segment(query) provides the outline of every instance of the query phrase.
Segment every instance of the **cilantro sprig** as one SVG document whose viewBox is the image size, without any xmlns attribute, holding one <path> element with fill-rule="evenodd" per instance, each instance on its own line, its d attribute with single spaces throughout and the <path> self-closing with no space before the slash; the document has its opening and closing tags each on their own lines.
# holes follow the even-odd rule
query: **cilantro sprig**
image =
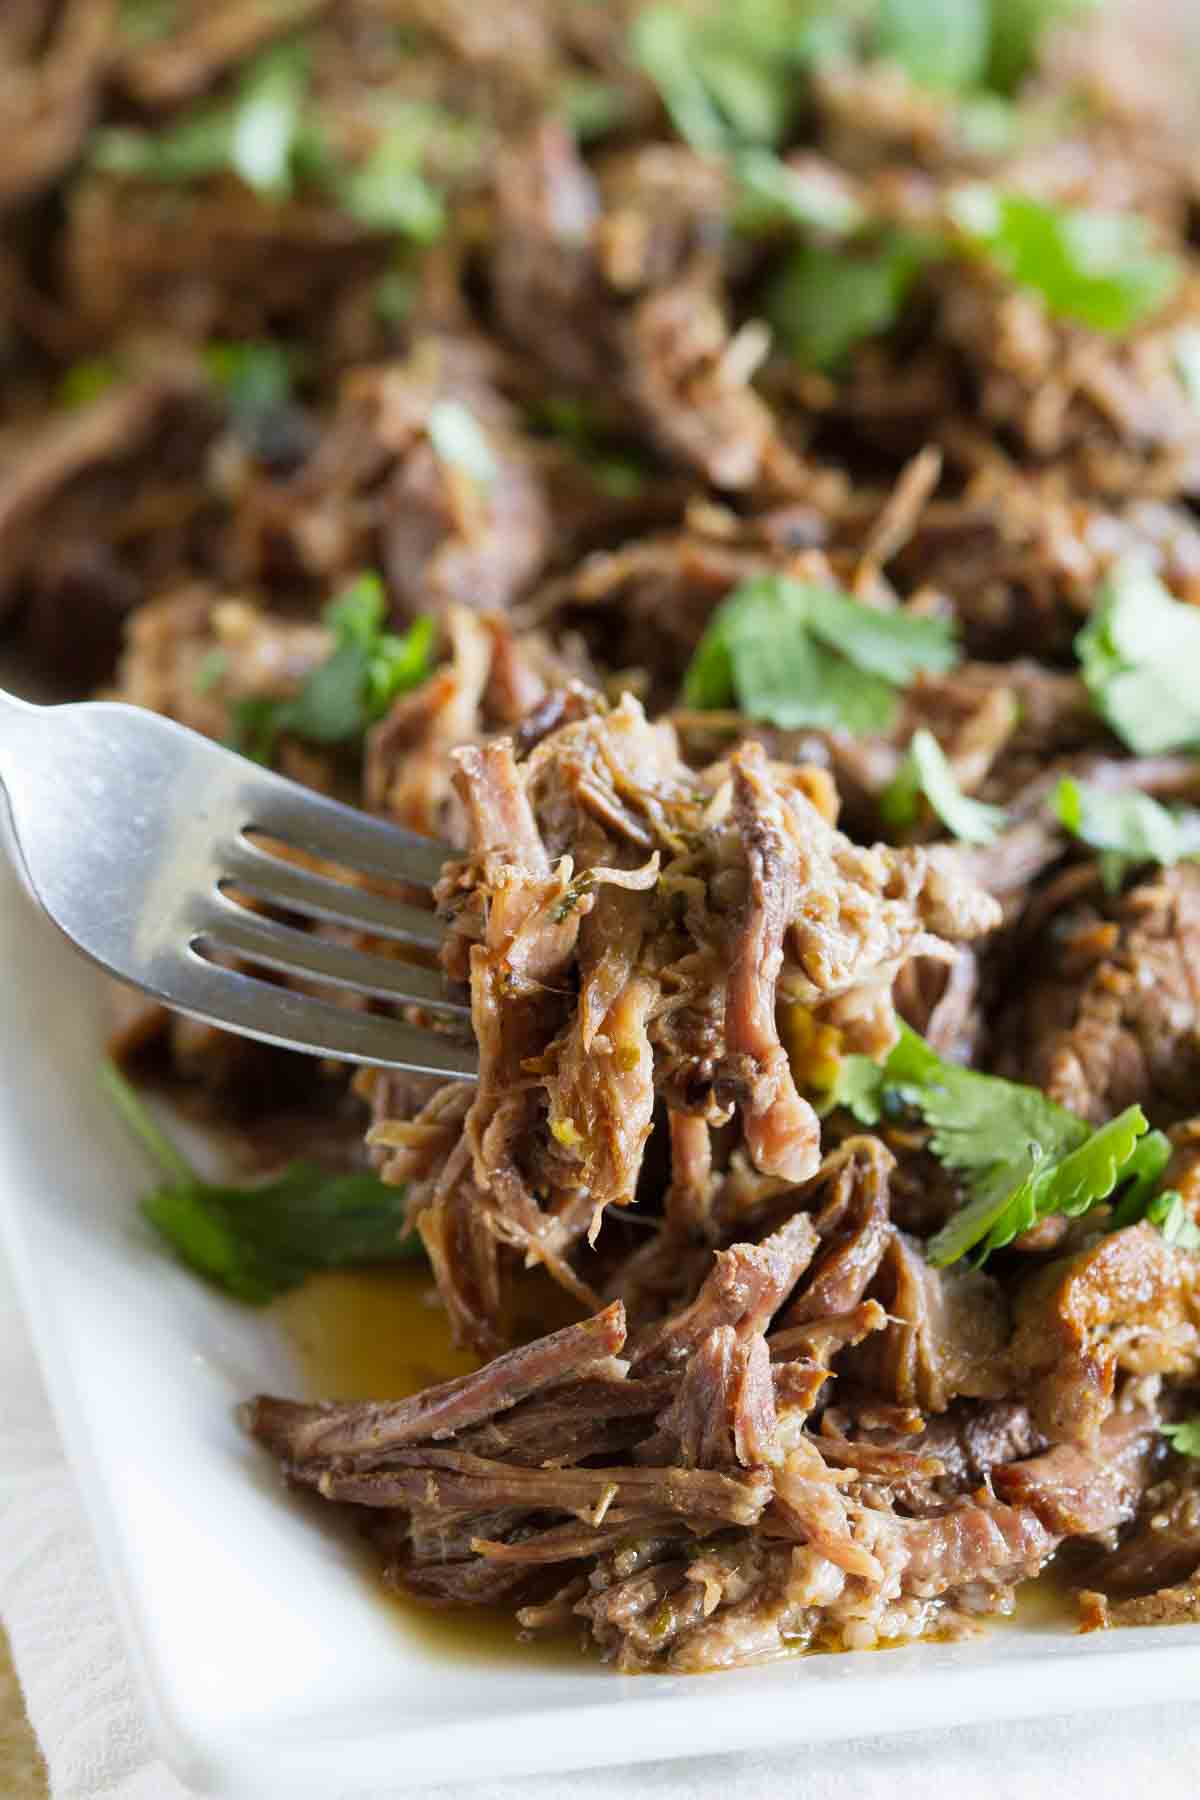
<svg viewBox="0 0 1200 1800">
<path fill-rule="evenodd" d="M 900 691 L 922 669 L 946 671 L 959 657 L 951 624 L 944 619 L 870 607 L 835 589 L 767 574 L 742 584 L 715 612 L 684 678 L 684 703 L 704 710 L 736 705 L 748 716 L 788 729 L 810 726 L 864 732 L 886 730 L 895 716 Z"/>
<path fill-rule="evenodd" d="M 805 244 L 793 251 L 766 285 L 762 307 L 781 347 L 806 366 L 835 373 L 859 343 L 895 327 L 924 267 L 942 253 L 941 241 L 931 234 L 891 230 L 846 246 Z"/>
<path fill-rule="evenodd" d="M 436 133 L 461 162 L 477 152 L 478 137 L 473 128 L 439 107 L 416 101 L 395 102 L 373 145 L 363 158 L 351 161 L 335 152 L 312 100 L 311 57 L 303 41 L 277 43 L 246 62 L 232 96 L 198 103 L 170 124 L 154 129 L 127 126 L 105 127 L 93 135 L 90 147 L 91 166 L 110 174 L 169 184 L 185 184 L 232 173 L 266 200 L 281 201 L 306 184 L 324 193 L 339 209 L 372 231 L 395 232 L 423 245 L 439 236 L 446 222 L 442 195 L 422 170 L 427 151 Z"/>
<path fill-rule="evenodd" d="M 1132 557 L 1117 565 L 1100 589 L 1091 618 L 1075 640 L 1075 648 L 1094 707 L 1118 737 L 1138 755 L 1153 755 L 1176 750 L 1200 749 L 1200 686 L 1195 677 L 1200 665 L 1200 609 L 1175 600 L 1146 563 Z"/>
<path fill-rule="evenodd" d="M 880 799 L 880 812 L 885 823 L 893 830 L 904 830 L 916 822 L 922 796 L 949 831 L 962 842 L 980 846 L 992 842 L 1008 820 L 1004 808 L 982 802 L 963 793 L 953 769 L 936 738 L 926 727 L 914 733 L 902 765 Z"/>
<path fill-rule="evenodd" d="M 256 697 L 244 699 L 235 708 L 233 746 L 260 761 L 269 761 L 278 738 L 285 733 L 322 746 L 357 742 L 371 725 L 383 717 L 396 697 L 420 684 L 429 672 L 435 635 L 433 619 L 420 617 L 403 636 L 385 630 L 386 598 L 379 576 L 365 573 L 325 609 L 323 618 L 335 641 L 329 657 L 313 670 L 295 695 L 283 700 Z"/>
<path fill-rule="evenodd" d="M 1177 1453 L 1192 1458 L 1200 1458 L 1200 1417 L 1194 1417 L 1180 1422 L 1165 1424 L 1160 1428 L 1162 1436 L 1166 1438 Z"/>
<path fill-rule="evenodd" d="M 320 1269 L 408 1260 L 423 1254 L 419 1238 L 406 1229 L 404 1193 L 368 1172 L 336 1174 L 304 1161 L 293 1162 L 274 1178 L 253 1186 L 203 1180 L 159 1126 L 135 1090 L 111 1063 L 103 1064 L 100 1077 L 103 1090 L 161 1170 L 162 1181 L 140 1200 L 140 1209 L 182 1262 L 242 1302 L 262 1306 Z"/>
<path fill-rule="evenodd" d="M 1168 867 L 1185 858 L 1200 856 L 1200 812 L 1169 809 L 1147 794 L 1137 791 L 1110 794 L 1095 786 L 1063 776 L 1051 797 L 1051 806 L 1060 823 L 1078 840 L 1101 852 L 1100 869 L 1106 890 L 1118 891 L 1130 870 L 1147 863 Z"/>
<path fill-rule="evenodd" d="M 844 1058 L 831 1103 L 846 1105 L 863 1124 L 876 1125 L 882 1117 L 914 1112 L 931 1128 L 929 1149 L 947 1167 L 963 1175 L 968 1201 L 926 1245 L 927 1258 L 935 1266 L 947 1266 L 970 1252 L 980 1261 L 1050 1215 L 1077 1217 L 1109 1198 L 1122 1183 L 1135 1182 L 1141 1217 L 1171 1152 L 1162 1133 L 1147 1133 L 1147 1121 L 1139 1106 L 1132 1106 L 1096 1130 L 1036 1089 L 944 1062 L 915 1032 L 902 1024 L 898 1043 L 881 1066 L 861 1057 Z"/>
<path fill-rule="evenodd" d="M 1053 205 L 1020 193 L 974 184 L 960 189 L 951 200 L 951 216 L 968 248 L 984 256 L 1010 280 L 1039 294 L 1051 316 L 1072 320 L 1098 331 L 1119 334 L 1164 302 L 1177 286 L 1183 272 L 1177 259 L 1153 250 L 1145 221 L 1138 215 Z"/>
</svg>

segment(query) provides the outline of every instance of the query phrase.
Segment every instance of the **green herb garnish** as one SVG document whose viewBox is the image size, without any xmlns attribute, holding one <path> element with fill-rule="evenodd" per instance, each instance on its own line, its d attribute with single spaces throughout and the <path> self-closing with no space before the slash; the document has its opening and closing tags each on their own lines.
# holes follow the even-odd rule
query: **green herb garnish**
<svg viewBox="0 0 1200 1800">
<path fill-rule="evenodd" d="M 922 794 L 944 825 L 958 840 L 975 845 L 989 844 L 1008 821 L 1004 808 L 984 803 L 965 795 L 938 741 L 928 729 L 923 728 L 914 733 L 901 768 L 879 801 L 882 820 L 893 830 L 904 830 L 916 821 Z"/>
<path fill-rule="evenodd" d="M 94 356 L 77 361 L 64 372 L 58 383 L 57 396 L 59 404 L 68 409 L 74 409 L 88 405 L 120 380 L 122 373 L 121 365 L 115 358 L 107 356 Z"/>
<path fill-rule="evenodd" d="M 642 493 L 650 471 L 641 459 L 610 444 L 602 424 L 585 401 L 571 394 L 552 394 L 541 399 L 531 411 L 531 420 L 568 446 L 599 488 L 615 499 L 630 499 Z"/>
<path fill-rule="evenodd" d="M 206 1182 L 160 1128 L 134 1089 L 110 1062 L 100 1069 L 103 1090 L 159 1166 L 164 1180 L 141 1199 L 140 1210 L 185 1264 L 243 1302 L 261 1306 L 320 1269 L 406 1260 L 424 1255 L 419 1237 L 406 1229 L 404 1190 L 386 1185 L 373 1173 L 334 1173 L 307 1162 L 295 1161 L 273 1178 L 254 1186 Z"/>
<path fill-rule="evenodd" d="M 1097 787 L 1064 776 L 1051 797 L 1051 805 L 1060 823 L 1076 838 L 1101 852 L 1100 867 L 1105 887 L 1112 893 L 1119 889 L 1130 870 L 1148 862 L 1168 867 L 1185 858 L 1200 855 L 1200 812 L 1171 811 L 1151 796 L 1137 791 L 1108 793 Z"/>
<path fill-rule="evenodd" d="M 972 1251 L 980 1261 L 1050 1215 L 1076 1217 L 1109 1198 L 1119 1184 L 1135 1175 L 1156 1180 L 1165 1162 L 1162 1134 L 1153 1134 L 1155 1157 L 1133 1162 L 1148 1122 L 1136 1105 L 1096 1130 L 1036 1089 L 946 1063 L 913 1031 L 901 1024 L 898 1043 L 881 1066 L 860 1057 L 844 1058 L 831 1103 L 845 1105 L 866 1125 L 909 1109 L 931 1127 L 930 1150 L 945 1166 L 963 1174 L 969 1197 L 963 1208 L 927 1244 L 927 1257 L 934 1266 L 946 1266 Z M 1158 1163 L 1151 1173 L 1146 1161 Z"/>
<path fill-rule="evenodd" d="M 488 488 L 495 479 L 497 472 L 496 461 L 486 435 L 475 416 L 466 406 L 455 400 L 443 400 L 432 405 L 427 422 L 428 437 L 435 453 L 441 463 L 466 475 L 477 487 Z"/>
<path fill-rule="evenodd" d="M 874 45 L 877 56 L 899 63 L 917 85 L 954 92 L 970 88 L 983 81 L 989 60 L 992 21 L 990 0 L 899 0 L 877 0 Z"/>
<path fill-rule="evenodd" d="M 1168 1441 L 1177 1453 L 1192 1458 L 1200 1458 L 1200 1416 L 1172 1424 L 1165 1424 L 1160 1427 L 1161 1433 Z"/>
<path fill-rule="evenodd" d="M 1200 609 L 1175 600 L 1145 562 L 1132 558 L 1116 566 L 1100 589 L 1091 619 L 1074 641 L 1083 677 L 1097 711 L 1117 736 L 1138 755 L 1152 755 L 1175 750 L 1200 749 Z"/>
<path fill-rule="evenodd" d="M 395 698 L 423 682 L 429 671 L 435 632 L 433 619 L 420 617 L 403 636 L 385 630 L 386 596 L 378 575 L 364 574 L 324 610 L 323 619 L 335 639 L 331 655 L 309 674 L 299 691 L 289 699 L 250 698 L 237 703 L 233 746 L 260 761 L 270 761 L 278 737 L 286 733 L 316 744 L 333 745 L 355 742 L 387 711 Z"/>
<path fill-rule="evenodd" d="M 835 372 L 861 340 L 887 332 L 896 324 L 924 266 L 942 252 L 940 243 L 929 235 L 895 231 L 860 246 L 837 248 L 806 244 L 793 251 L 767 285 L 762 307 L 782 348 L 807 366 Z"/>
<path fill-rule="evenodd" d="M 1103 212 L 1051 205 L 1024 195 L 978 184 L 960 189 L 951 201 L 951 215 L 969 246 L 987 257 L 1006 277 L 1040 295 L 1050 315 L 1073 320 L 1099 332 L 1121 333 L 1164 302 L 1178 284 L 1182 271 L 1176 258 L 1153 251 L 1145 222 L 1136 214 Z"/>
<path fill-rule="evenodd" d="M 740 230 L 752 234 L 784 226 L 842 237 L 857 229 L 864 221 L 863 209 L 855 198 L 822 171 L 793 166 L 768 149 L 749 149 L 737 152 L 731 162 L 736 186 L 734 221 Z"/>
<path fill-rule="evenodd" d="M 204 103 L 187 111 L 174 123 L 155 131 L 126 127 L 104 128 L 92 138 L 91 157 L 94 166 L 109 173 L 168 183 L 182 183 L 231 171 L 264 196 L 277 198 L 291 192 L 295 157 L 301 152 L 304 134 L 304 107 L 309 81 L 308 57 L 303 45 L 292 42 L 276 45 L 248 61 L 232 99 Z"/>
<path fill-rule="evenodd" d="M 297 359 L 295 352 L 280 343 L 269 341 L 213 342 L 203 352 L 205 368 L 225 402 L 236 431 L 253 442 L 266 422 L 280 414 L 292 401 Z"/>
<path fill-rule="evenodd" d="M 834 589 L 767 574 L 744 583 L 716 611 L 685 676 L 683 694 L 686 704 L 707 710 L 736 704 L 747 715 L 788 729 L 809 726 L 864 732 L 886 730 L 895 716 L 899 691 L 922 669 L 946 671 L 959 656 L 949 621 L 869 607 Z"/>
</svg>

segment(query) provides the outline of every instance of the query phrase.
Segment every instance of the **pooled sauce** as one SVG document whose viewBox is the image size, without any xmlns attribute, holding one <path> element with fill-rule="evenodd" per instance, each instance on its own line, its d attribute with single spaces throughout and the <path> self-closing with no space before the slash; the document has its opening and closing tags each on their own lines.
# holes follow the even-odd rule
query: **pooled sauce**
<svg viewBox="0 0 1200 1800">
<path fill-rule="evenodd" d="M 273 1310 L 297 1357 L 307 1398 L 348 1400 L 397 1399 L 478 1367 L 479 1358 L 455 1346 L 429 1270 L 423 1263 L 366 1270 L 320 1272 L 276 1302 Z M 367 1550 L 363 1566 L 374 1594 L 394 1615 L 404 1632 L 449 1661 L 578 1666 L 582 1654 L 574 1637 L 546 1635 L 521 1642 L 513 1611 L 496 1608 L 435 1609 L 379 1583 L 376 1559 Z M 530 1281 L 520 1294 L 523 1325 L 528 1314 L 529 1337 L 579 1317 L 578 1308 L 564 1312 L 564 1296 L 547 1281 Z"/>
</svg>

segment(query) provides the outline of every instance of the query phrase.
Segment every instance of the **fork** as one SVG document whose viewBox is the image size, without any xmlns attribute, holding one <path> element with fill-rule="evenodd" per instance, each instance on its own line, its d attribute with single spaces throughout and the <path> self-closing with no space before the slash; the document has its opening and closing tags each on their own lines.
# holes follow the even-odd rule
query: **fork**
<svg viewBox="0 0 1200 1800">
<path fill-rule="evenodd" d="M 441 970 L 333 941 L 246 907 L 238 895 L 298 918 L 342 925 L 427 957 L 440 946 L 446 928 L 432 911 L 354 885 L 353 873 L 405 884 L 427 893 L 439 877 L 449 848 L 300 786 L 159 715 L 116 701 L 37 707 L 0 690 L 0 785 L 7 794 L 20 866 L 37 903 L 75 946 L 111 974 L 187 1015 L 260 1041 L 339 1060 L 467 1079 L 478 1077 L 467 1004 L 448 993 Z M 416 1004 L 453 1021 L 453 1036 L 277 984 L 263 972 L 399 1005 Z M 352 873 L 341 878 L 287 859 L 289 849 Z M 225 967 L 224 958 L 255 967 Z"/>
</svg>

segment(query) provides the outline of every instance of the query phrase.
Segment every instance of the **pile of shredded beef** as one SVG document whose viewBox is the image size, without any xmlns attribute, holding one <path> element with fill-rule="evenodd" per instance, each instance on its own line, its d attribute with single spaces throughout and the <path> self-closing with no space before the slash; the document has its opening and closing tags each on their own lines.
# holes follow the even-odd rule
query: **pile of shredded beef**
<svg viewBox="0 0 1200 1800">
<path fill-rule="evenodd" d="M 140 703 L 454 847 L 433 901 L 447 924 L 444 971 L 471 1004 L 479 1082 L 319 1069 L 126 999 L 115 1044 L 275 1150 L 304 1142 L 401 1186 L 455 1335 L 482 1367 L 399 1402 L 253 1400 L 245 1422 L 292 1482 L 336 1503 L 376 1547 L 389 1582 L 432 1604 L 506 1606 L 524 1629 L 584 1632 L 621 1669 L 695 1670 L 969 1630 L 1054 1560 L 1091 1626 L 1200 1618 L 1200 969 L 1200 867 L 1187 856 L 1126 855 L 1064 824 L 1063 778 L 1100 797 L 1200 803 L 1200 742 L 1139 742 L 1101 702 L 1079 638 L 1124 570 L 1150 570 L 1165 602 L 1200 607 L 1200 157 L 1151 56 L 1129 57 L 1121 16 L 1052 29 L 1003 87 L 957 94 L 869 36 L 784 62 L 785 113 L 756 140 L 731 93 L 674 88 L 660 46 L 731 8 L 562 0 L 11 0 L 0 19 L 0 105 L 12 126 L 0 182 L 0 629 L 43 681 Z M 930 1242 L 970 1201 L 968 1177 L 905 1101 L 857 1110 L 838 1075 L 892 1054 L 902 1020 L 944 1061 L 1033 1086 L 1093 1129 L 1133 1106 L 1171 1143 L 1160 1206 L 1051 1211 L 979 1259 L 939 1260 Z M 884 634 L 853 680 L 883 696 L 874 722 L 747 700 L 714 632 L 747 592 L 834 594 Z M 1138 224 L 1148 284 L 1136 306 L 1102 282 L 1064 303 L 1016 253 L 978 251 L 981 185 L 1042 236 L 1070 213 Z M 367 573 L 392 645 L 417 622 L 411 673 L 337 729 L 315 709 L 313 678 L 347 650 L 336 599 Z M 515 1288 L 530 1267 L 567 1292 L 580 1322 L 519 1344 Z M 834 303 L 837 353 L 807 353 L 798 298 L 847 273 L 885 272 Z M 940 750 L 958 810 L 926 790 L 898 811 L 916 740 Z M 954 647 L 898 674 L 882 661 L 896 622 Z M 763 38 L 722 53 L 775 72 Z"/>
</svg>

